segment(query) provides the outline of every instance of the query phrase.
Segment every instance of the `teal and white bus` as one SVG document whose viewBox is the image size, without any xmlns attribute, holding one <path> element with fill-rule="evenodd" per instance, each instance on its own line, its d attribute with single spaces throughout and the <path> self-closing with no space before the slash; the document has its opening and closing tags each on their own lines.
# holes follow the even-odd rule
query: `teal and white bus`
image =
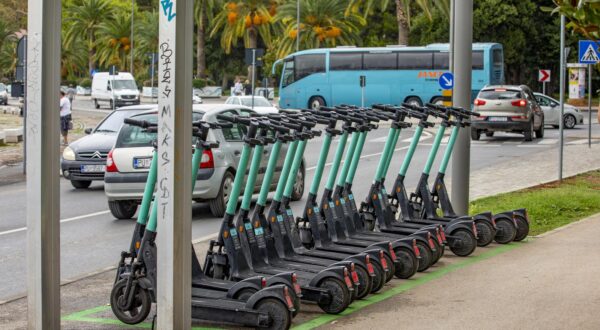
<svg viewBox="0 0 600 330">
<path fill-rule="evenodd" d="M 394 46 L 371 48 L 345 47 L 314 49 L 297 52 L 277 61 L 272 68 L 274 73 L 278 65 L 283 64 L 279 88 L 279 108 L 316 108 L 323 105 L 331 106 L 342 104 L 361 105 L 360 75 L 366 76 L 365 105 L 378 103 L 389 104 L 399 104 L 406 102 L 421 105 L 428 102 L 436 103 L 442 100 L 442 91 L 438 82 L 440 75 L 449 70 L 449 44 L 431 44 L 423 47 L 410 47 Z M 472 57 L 472 91 L 473 98 L 484 85 L 504 84 L 503 48 L 499 43 L 474 43 Z"/>
</svg>

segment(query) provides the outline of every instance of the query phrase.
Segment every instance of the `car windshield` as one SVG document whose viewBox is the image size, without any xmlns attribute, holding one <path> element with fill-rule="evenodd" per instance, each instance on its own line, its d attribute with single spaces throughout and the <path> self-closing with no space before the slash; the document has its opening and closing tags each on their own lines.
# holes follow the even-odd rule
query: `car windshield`
<svg viewBox="0 0 600 330">
<path fill-rule="evenodd" d="M 262 97 L 255 97 L 254 100 L 254 106 L 261 107 L 272 107 L 272 104 Z M 241 98 L 242 105 L 250 107 L 252 106 L 252 98 Z"/>
<path fill-rule="evenodd" d="M 0 92 L 2 92 L 6 90 L 6 86 L 4 84 L 0 83 Z"/>
<path fill-rule="evenodd" d="M 149 133 L 140 127 L 126 124 L 122 126 L 116 141 L 115 148 L 123 148 L 146 147 L 151 146 L 157 137 L 157 133 Z M 156 123 L 158 118 L 155 112 L 154 114 L 147 114 L 133 117 L 137 120 L 145 120 L 152 123 Z M 192 121 L 197 121 L 202 119 L 204 113 L 200 112 L 194 112 Z"/>
<path fill-rule="evenodd" d="M 484 90 L 479 94 L 478 98 L 490 100 L 505 100 L 518 99 L 522 98 L 521 94 L 522 93 L 518 90 L 496 89 L 494 90 Z"/>
<path fill-rule="evenodd" d="M 95 132 L 105 132 L 114 133 L 118 132 L 123 124 L 123 120 L 143 111 L 144 110 L 119 110 L 113 112 L 109 115 L 99 124 L 95 130 Z"/>
<path fill-rule="evenodd" d="M 115 90 L 130 89 L 137 89 L 137 87 L 134 80 L 128 80 L 116 79 L 115 81 L 111 80 L 112 83 L 115 89 Z"/>
</svg>

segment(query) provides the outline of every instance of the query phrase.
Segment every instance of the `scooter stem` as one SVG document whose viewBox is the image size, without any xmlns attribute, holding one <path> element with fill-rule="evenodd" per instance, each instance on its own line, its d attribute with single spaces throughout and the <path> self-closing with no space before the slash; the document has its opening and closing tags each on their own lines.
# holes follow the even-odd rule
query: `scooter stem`
<svg viewBox="0 0 600 330">
<path fill-rule="evenodd" d="M 346 177 L 345 182 L 347 184 L 352 184 L 354 179 L 360 158 L 366 140 L 367 132 L 367 131 L 360 132 L 359 138 L 356 147 L 351 161 L 350 168 Z"/>
<path fill-rule="evenodd" d="M 282 198 L 283 194 L 290 171 L 292 164 L 298 145 L 298 140 L 294 140 L 296 141 L 291 142 L 288 148 L 286 156 L 280 176 L 274 197 L 273 196 L 273 201 L 280 202 Z"/>
<path fill-rule="evenodd" d="M 416 129 L 410 144 L 409 148 L 405 157 L 402 164 L 401 168 L 398 174 L 404 177 L 405 177 L 409 166 L 418 144 L 423 130 L 423 127 L 419 125 Z"/>
<path fill-rule="evenodd" d="M 432 166 L 435 159 L 445 131 L 446 126 L 443 122 L 439 127 L 434 140 L 433 145 L 430 151 L 425 167 L 423 171 L 423 174 L 429 175 Z"/>
<path fill-rule="evenodd" d="M 390 128 L 387 139 L 385 142 L 384 149 L 377 168 L 375 176 L 374 181 L 378 181 L 382 176 L 384 171 L 387 160 L 388 155 L 390 152 L 393 142 L 393 138 L 395 134 L 396 128 Z"/>
<path fill-rule="evenodd" d="M 241 206 L 241 210 L 248 211 L 250 208 L 251 201 L 255 186 L 258 172 L 259 171 L 264 147 L 261 143 L 254 148 L 251 164 L 244 191 L 243 198 Z"/>
<path fill-rule="evenodd" d="M 339 177 L 338 178 L 337 184 L 339 187 L 343 187 L 347 175 L 349 170 L 356 147 L 359 137 L 360 132 L 356 131 L 352 133 L 351 141 L 346 153 L 346 157 Z"/>
<path fill-rule="evenodd" d="M 450 158 L 452 153 L 453 148 L 455 144 L 459 131 L 459 126 L 454 126 L 450 135 L 450 136 L 447 147 L 444 154 L 441 164 L 440 163 L 439 173 L 445 174 L 446 169 Z"/>
<path fill-rule="evenodd" d="M 265 206 L 267 199 L 269 191 L 270 186 L 272 182 L 274 172 L 276 168 L 277 161 L 279 156 L 282 143 L 280 140 L 277 140 L 273 146 L 271 152 L 261 187 L 258 199 L 256 204 L 261 206 Z"/>
<path fill-rule="evenodd" d="M 138 217 L 137 218 L 137 222 L 141 225 L 146 225 L 154 192 L 157 178 L 157 167 L 158 159 L 157 154 L 155 149 L 152 154 L 152 159 L 146 183 Z"/>
<path fill-rule="evenodd" d="M 316 197 L 319 187 L 322 177 L 323 172 L 327 159 L 332 139 L 332 136 L 329 134 L 325 134 L 323 144 L 320 153 L 315 171 L 315 175 L 314 175 L 312 184 L 309 192 Z"/>
<path fill-rule="evenodd" d="M 337 172 L 339 168 L 347 140 L 348 136 L 348 132 L 344 131 L 340 137 L 338 146 L 337 146 L 333 161 L 327 182 L 325 188 L 330 191 L 332 190 L 334 185 Z"/>
<path fill-rule="evenodd" d="M 283 196 L 286 198 L 290 198 L 292 194 L 297 175 L 300 167 L 307 142 L 308 140 L 304 139 L 299 142 L 290 171 L 287 177 L 287 180 Z"/>
</svg>

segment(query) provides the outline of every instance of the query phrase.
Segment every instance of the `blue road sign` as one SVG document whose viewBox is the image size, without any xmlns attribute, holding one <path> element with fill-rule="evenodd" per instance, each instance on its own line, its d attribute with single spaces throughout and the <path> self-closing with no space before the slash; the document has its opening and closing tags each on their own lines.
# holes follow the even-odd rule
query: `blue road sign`
<svg viewBox="0 0 600 330">
<path fill-rule="evenodd" d="M 592 40 L 579 40 L 579 63 L 586 64 L 596 64 L 600 62 L 600 58 L 599 53 L 600 44 Z"/>
<path fill-rule="evenodd" d="M 442 89 L 447 89 L 445 90 L 453 89 L 453 83 L 454 81 L 453 74 L 449 72 L 446 72 L 442 74 L 439 79 L 439 84 Z"/>
</svg>

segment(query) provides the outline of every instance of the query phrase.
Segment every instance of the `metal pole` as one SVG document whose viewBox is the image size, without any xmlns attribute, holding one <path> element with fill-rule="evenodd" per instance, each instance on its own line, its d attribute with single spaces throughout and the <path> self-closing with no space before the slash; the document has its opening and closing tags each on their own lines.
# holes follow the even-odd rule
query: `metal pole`
<svg viewBox="0 0 600 330">
<path fill-rule="evenodd" d="M 191 325 L 191 198 L 192 183 L 191 178 L 191 157 L 190 148 L 192 144 L 192 97 L 193 15 L 193 0 L 172 0 L 162 2 L 163 9 L 159 15 L 159 72 L 158 151 L 160 158 L 158 173 L 157 203 L 158 209 L 157 266 L 159 270 L 157 276 L 157 313 L 158 329 L 190 329 Z"/>
<path fill-rule="evenodd" d="M 589 117 L 588 128 L 588 147 L 591 148 L 591 121 L 592 115 L 591 117 L 592 107 L 592 66 L 590 63 L 588 66 L 588 113 Z"/>
<path fill-rule="evenodd" d="M 564 96 L 565 82 L 565 65 L 566 61 L 565 56 L 565 16 L 561 14 L 560 33 L 560 101 L 559 99 L 560 105 L 559 130 L 559 160 L 558 177 L 559 181 L 562 181 L 563 165 L 563 156 L 564 138 L 563 131 L 564 127 L 563 123 L 564 107 L 564 102 L 565 94 Z"/>
<path fill-rule="evenodd" d="M 153 92 L 154 84 L 155 66 L 155 62 L 156 58 L 155 57 L 155 53 L 152 53 L 151 56 L 151 62 L 152 60 L 151 67 L 151 102 L 154 103 L 154 97 Z"/>
<path fill-rule="evenodd" d="M 473 0 L 462 0 L 460 6 L 455 6 L 454 11 L 453 29 L 454 33 L 454 54 L 453 58 L 454 66 L 453 106 L 471 109 L 472 63 L 473 8 Z M 468 214 L 469 192 L 470 158 L 470 135 L 468 130 L 461 130 L 456 142 L 456 145 L 452 163 L 452 189 L 451 196 L 453 204 L 458 214 Z"/>
<path fill-rule="evenodd" d="M 134 40 L 133 42 L 134 36 L 134 6 L 135 0 L 132 0 L 131 5 L 131 25 L 130 46 L 130 72 L 133 76 L 134 72 Z"/>
<path fill-rule="evenodd" d="M 454 30 L 454 22 L 455 4 L 455 0 L 451 0 L 450 5 L 450 16 L 449 20 L 450 24 L 449 48 L 449 71 L 454 74 L 454 37 L 455 39 Z"/>
<path fill-rule="evenodd" d="M 114 65 L 113 65 L 111 79 L 111 90 L 112 106 L 112 110 L 114 111 L 116 106 L 116 102 L 114 94 L 114 78 L 116 71 L 116 69 Z"/>
<path fill-rule="evenodd" d="M 24 83 L 23 81 L 24 91 L 23 114 L 23 121 L 24 133 L 27 126 L 27 87 L 26 89 L 27 83 L 27 37 L 26 35 L 22 37 L 25 44 L 24 49 L 24 56 L 23 71 L 24 69 L 23 75 Z M 23 174 L 27 174 L 27 137 L 25 133 L 23 136 L 23 153 L 24 157 L 23 164 Z"/>
<path fill-rule="evenodd" d="M 298 52 L 300 47 L 299 44 L 300 46 L 300 0 L 297 0 L 297 26 L 296 45 L 296 52 Z"/>
<path fill-rule="evenodd" d="M 60 312 L 60 206 L 59 157 L 60 153 L 59 142 L 60 133 L 58 115 L 59 100 L 61 43 L 61 0 L 28 0 L 28 42 L 27 46 L 28 58 L 27 99 L 28 119 L 25 133 L 29 146 L 27 150 L 27 171 L 28 175 L 26 183 L 27 213 L 27 314 L 28 329 L 61 329 Z"/>
<path fill-rule="evenodd" d="M 252 49 L 252 64 L 251 91 L 252 96 L 251 97 L 251 108 L 254 109 L 254 97 L 255 81 L 256 61 L 256 48 Z"/>
<path fill-rule="evenodd" d="M 543 85 L 543 89 L 542 94 L 546 95 L 546 83 L 544 80 Z"/>
</svg>

